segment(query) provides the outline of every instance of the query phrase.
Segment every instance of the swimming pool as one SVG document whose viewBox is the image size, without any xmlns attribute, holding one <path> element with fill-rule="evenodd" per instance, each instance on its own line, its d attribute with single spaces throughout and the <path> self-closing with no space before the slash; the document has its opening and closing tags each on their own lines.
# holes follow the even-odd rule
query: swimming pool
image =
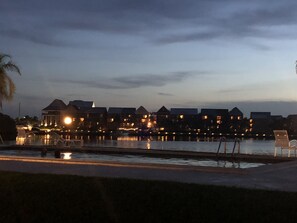
<svg viewBox="0 0 297 223">
<path fill-rule="evenodd" d="M 106 161 L 115 162 L 132 163 L 167 164 L 174 165 L 199 166 L 209 167 L 232 168 L 238 168 L 242 169 L 251 168 L 267 165 L 267 163 L 248 162 L 242 161 L 234 161 L 220 160 L 201 158 L 188 158 L 166 157 L 150 157 L 143 155 L 116 154 L 104 154 L 92 153 L 70 152 L 61 152 L 61 156 L 57 159 L 67 159 L 83 161 L 96 161 L 94 162 Z M 5 156 L 28 157 L 37 157 L 45 159 L 51 159 L 55 158 L 55 151 L 48 151 L 45 156 L 40 151 L 24 150 L 0 150 L 0 156 Z"/>
</svg>

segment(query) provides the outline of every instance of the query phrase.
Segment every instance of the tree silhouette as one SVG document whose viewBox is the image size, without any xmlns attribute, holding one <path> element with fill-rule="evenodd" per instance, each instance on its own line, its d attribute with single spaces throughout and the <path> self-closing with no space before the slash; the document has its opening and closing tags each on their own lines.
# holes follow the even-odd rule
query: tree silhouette
<svg viewBox="0 0 297 223">
<path fill-rule="evenodd" d="M 1 54 L 0 52 L 0 111 L 2 108 L 2 104 L 3 100 L 9 101 L 12 100 L 16 88 L 14 83 L 10 77 L 8 76 L 8 72 L 15 72 L 21 75 L 20 68 L 19 70 L 18 66 L 13 63 L 10 56 L 6 54 Z"/>
</svg>

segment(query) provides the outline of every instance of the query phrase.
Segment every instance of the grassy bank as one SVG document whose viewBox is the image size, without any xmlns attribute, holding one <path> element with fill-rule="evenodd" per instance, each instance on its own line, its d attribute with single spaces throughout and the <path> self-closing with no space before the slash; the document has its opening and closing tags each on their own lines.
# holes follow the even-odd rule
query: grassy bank
<svg viewBox="0 0 297 223">
<path fill-rule="evenodd" d="M 0 172 L 0 222 L 119 222 L 216 222 L 295 222 L 297 218 L 297 193 L 277 192 L 241 189 L 213 186 L 204 186 L 188 184 L 119 179 L 89 178 L 85 177 L 54 175 L 41 175 Z"/>
</svg>

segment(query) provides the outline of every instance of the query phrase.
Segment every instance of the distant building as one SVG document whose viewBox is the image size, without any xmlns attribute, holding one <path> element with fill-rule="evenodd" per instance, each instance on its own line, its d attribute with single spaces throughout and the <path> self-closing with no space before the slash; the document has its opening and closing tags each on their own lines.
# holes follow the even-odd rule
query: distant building
<svg viewBox="0 0 297 223">
<path fill-rule="evenodd" d="M 243 113 L 236 107 L 234 107 L 229 113 L 229 132 L 232 133 L 242 133 L 246 132 L 248 128 L 247 124 L 247 120 L 245 118 L 244 120 Z"/>
<path fill-rule="evenodd" d="M 63 121 L 61 116 L 61 112 L 67 107 L 65 103 L 62 100 L 56 99 L 55 100 L 42 110 L 41 125 L 45 127 L 52 127 L 50 128 L 60 127 Z"/>
<path fill-rule="evenodd" d="M 115 107 L 110 107 L 108 110 L 107 119 L 107 127 L 109 131 L 114 131 L 118 130 L 123 131 L 135 131 L 136 127 L 136 108 Z"/>
<path fill-rule="evenodd" d="M 201 123 L 201 128 L 203 132 L 205 132 L 220 133 L 218 132 L 224 133 L 228 131 L 228 127 L 229 115 L 228 109 L 201 109 L 200 117 Z"/>
<path fill-rule="evenodd" d="M 250 117 L 249 125 L 250 129 L 248 130 L 252 133 L 261 134 L 271 134 L 273 130 L 271 124 L 272 126 L 272 122 L 271 113 L 269 112 L 251 112 Z"/>
<path fill-rule="evenodd" d="M 167 131 L 173 131 L 172 124 L 170 117 L 170 111 L 164 106 L 162 106 L 156 113 L 156 119 L 158 130 L 158 131 L 162 132 Z"/>
<path fill-rule="evenodd" d="M 198 109 L 194 108 L 171 108 L 170 113 L 171 120 L 172 124 L 172 128 L 176 131 L 187 132 L 195 130 L 193 129 L 197 130 L 198 126 Z"/>
<path fill-rule="evenodd" d="M 135 115 L 136 113 L 136 126 L 138 129 L 138 131 L 146 132 L 150 130 L 153 126 L 154 123 L 152 122 L 150 113 L 142 106 L 141 106 L 136 110 Z"/>
<path fill-rule="evenodd" d="M 95 131 L 104 132 L 107 130 L 107 108 L 105 107 L 92 107 L 92 108 L 85 111 L 85 113 L 84 124 L 83 129 L 87 129 L 91 131 Z"/>
<path fill-rule="evenodd" d="M 287 118 L 286 125 L 285 125 L 290 134 L 297 135 L 297 114 L 291 114 L 293 115 L 289 115 Z"/>
<path fill-rule="evenodd" d="M 92 101 L 87 101 L 77 100 L 73 100 L 75 101 L 70 101 L 69 104 L 70 105 L 76 106 L 79 110 L 88 110 L 95 107 L 95 103 Z"/>
</svg>

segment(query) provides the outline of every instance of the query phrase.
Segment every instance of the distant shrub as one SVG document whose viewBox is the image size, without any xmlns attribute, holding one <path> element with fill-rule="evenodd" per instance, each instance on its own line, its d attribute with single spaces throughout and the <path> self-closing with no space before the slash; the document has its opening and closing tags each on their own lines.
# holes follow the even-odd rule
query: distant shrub
<svg viewBox="0 0 297 223">
<path fill-rule="evenodd" d="M 15 140 L 17 135 L 16 124 L 15 122 L 10 116 L 0 113 L 0 134 L 2 137 L 4 141 L 6 141 Z"/>
</svg>

